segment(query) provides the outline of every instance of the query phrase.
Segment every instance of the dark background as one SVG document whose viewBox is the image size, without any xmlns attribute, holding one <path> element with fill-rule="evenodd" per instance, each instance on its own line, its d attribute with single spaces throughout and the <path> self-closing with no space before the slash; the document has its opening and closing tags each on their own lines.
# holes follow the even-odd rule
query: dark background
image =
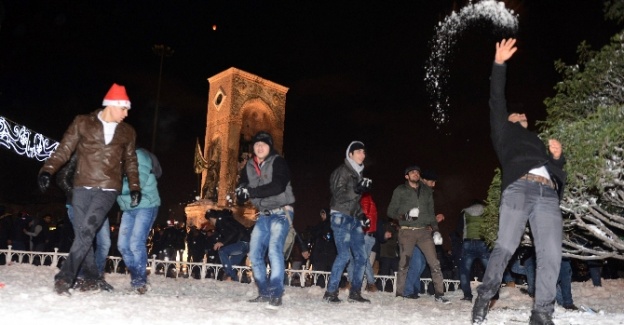
<svg viewBox="0 0 624 325">
<path fill-rule="evenodd" d="M 163 61 L 156 153 L 165 171 L 159 185 L 163 201 L 158 223 L 171 216 L 182 221 L 184 205 L 193 200 L 199 185 L 192 165 L 196 138 L 204 145 L 208 85 L 207 78 L 233 66 L 290 88 L 287 94 L 284 153 L 290 167 L 297 202 L 295 224 L 300 229 L 317 222 L 319 209 L 329 205 L 328 179 L 332 170 L 342 163 L 348 143 L 359 139 L 367 145 L 366 176 L 374 180 L 373 196 L 383 217 L 394 188 L 404 181 L 403 168 L 415 163 L 440 175 L 436 192 L 436 209 L 448 216 L 442 227 L 445 235 L 454 227 L 458 213 L 475 198 L 485 199 L 497 162 L 489 138 L 488 111 L 488 78 L 494 52 L 494 42 L 505 36 L 493 30 L 491 22 L 477 21 L 460 34 L 449 64 L 450 121 L 438 129 L 431 119 L 432 107 L 424 82 L 424 68 L 436 24 L 452 11 L 461 9 L 468 1 L 274 1 L 137 0 L 129 1 L 20 0 L 3 2 L 3 19 L 0 31 L 0 114 L 58 141 L 75 115 L 94 111 L 113 82 L 125 85 L 133 105 L 126 120 L 137 129 L 139 144 L 150 149 L 153 118 L 156 105 L 160 58 L 150 50 L 154 44 L 165 44 L 176 51 Z M 584 39 L 598 49 L 619 29 L 604 20 L 600 0 L 537 1 L 504 1 L 519 15 L 518 52 L 509 65 L 508 100 L 526 110 L 532 129 L 535 119 L 545 119 L 544 98 L 554 95 L 553 86 L 560 79 L 553 67 L 557 58 L 574 64 L 576 47 Z M 0 148 L 0 202 L 40 207 L 52 202 L 65 202 L 62 193 L 53 190 L 42 196 L 36 186 L 36 175 L 42 163 Z"/>
</svg>

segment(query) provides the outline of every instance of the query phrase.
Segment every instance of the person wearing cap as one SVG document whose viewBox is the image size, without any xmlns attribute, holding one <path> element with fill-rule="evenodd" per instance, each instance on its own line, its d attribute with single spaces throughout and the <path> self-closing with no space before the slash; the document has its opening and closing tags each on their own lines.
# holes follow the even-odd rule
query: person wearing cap
<svg viewBox="0 0 624 325">
<path fill-rule="evenodd" d="M 490 80 L 490 114 L 491 140 L 501 166 L 502 176 L 500 188 L 501 194 L 499 213 L 499 226 L 496 243 L 491 253 L 482 283 L 477 289 L 478 295 L 472 308 L 472 322 L 479 324 L 485 321 L 490 305 L 490 301 L 499 290 L 505 268 L 519 245 L 528 220 L 535 244 L 537 266 L 535 291 L 535 297 L 529 323 L 534 324 L 552 324 L 557 281 L 561 266 L 563 221 L 559 204 L 567 176 L 563 169 L 565 162 L 560 141 L 553 139 L 548 139 L 548 148 L 536 133 L 528 130 L 528 123 L 526 114 L 518 112 L 509 113 L 505 96 L 506 74 L 506 61 L 512 57 L 517 50 L 515 39 L 511 38 L 497 42 Z"/>
<path fill-rule="evenodd" d="M 277 153 L 274 147 L 273 137 L 267 132 L 261 130 L 252 139 L 252 143 L 254 156 L 248 160 L 245 166 L 241 171 L 238 186 L 235 191 L 238 205 L 249 199 L 258 211 L 257 220 L 251 235 L 249 256 L 251 261 L 253 274 L 259 295 L 248 302 L 257 303 L 268 302 L 270 307 L 276 307 L 282 305 L 282 296 L 284 292 L 284 278 L 285 272 L 284 249 L 285 241 L 293 222 L 294 212 L 292 205 L 295 201 L 290 178 L 290 171 L 285 159 Z M 267 277 L 265 257 L 267 252 L 271 268 L 271 274 Z"/>
<path fill-rule="evenodd" d="M 433 237 L 440 237 L 437 221 L 434 214 L 433 190 L 425 185 L 420 178 L 420 167 L 415 164 L 406 168 L 404 172 L 405 183 L 398 186 L 394 191 L 387 212 L 390 218 L 397 219 L 400 227 L 398 236 L 400 253 L 399 270 L 397 277 L 397 296 L 414 299 L 418 297 L 418 293 L 420 289 L 420 283 L 415 283 L 422 270 L 417 270 L 410 266 L 411 257 L 416 246 L 422 251 L 430 268 L 435 292 L 435 301 L 445 303 L 450 303 L 444 296 L 444 288 L 442 271 L 437 255 Z M 432 230 L 435 236 L 430 235 Z"/>
<path fill-rule="evenodd" d="M 82 267 L 86 283 L 80 290 L 99 290 L 99 283 L 103 278 L 96 265 L 94 256 L 93 241 L 98 229 L 102 226 L 108 212 L 114 203 L 122 188 L 122 174 L 127 176 L 132 206 L 137 206 L 141 199 L 141 190 L 135 144 L 136 134 L 134 128 L 123 121 L 127 116 L 131 105 L 124 86 L 113 84 L 102 102 L 103 108 L 88 114 L 76 116 L 66 131 L 58 147 L 44 163 L 38 174 L 38 183 L 41 191 L 45 192 L 50 185 L 51 177 L 63 167 L 70 159 L 72 154 L 76 153 L 77 163 L 73 184 L 72 206 L 75 213 L 73 226 L 75 233 L 75 238 L 69 253 L 59 272 L 55 276 L 54 291 L 59 294 L 67 295 Z"/>
<path fill-rule="evenodd" d="M 370 225 L 370 221 L 362 211 L 361 202 L 360 204 L 362 194 L 370 191 L 371 180 L 362 176 L 366 154 L 364 144 L 359 141 L 353 141 L 347 148 L 345 162 L 335 169 L 330 176 L 330 190 L 332 195 L 330 203 L 331 225 L 338 254 L 333 264 L 328 286 L 323 298 L 326 302 L 335 303 L 342 302 L 338 297 L 340 278 L 353 253 L 353 274 L 350 280 L 351 284 L 349 291 L 348 301 L 353 302 L 371 302 L 361 296 L 361 290 L 367 257 L 365 246 L 364 232 L 362 227 Z"/>
</svg>

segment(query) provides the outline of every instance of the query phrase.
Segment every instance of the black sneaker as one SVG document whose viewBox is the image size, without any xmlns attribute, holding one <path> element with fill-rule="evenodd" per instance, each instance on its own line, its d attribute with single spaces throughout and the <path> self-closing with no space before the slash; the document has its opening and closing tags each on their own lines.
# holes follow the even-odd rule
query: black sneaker
<svg viewBox="0 0 624 325">
<path fill-rule="evenodd" d="M 472 303 L 472 299 L 474 298 L 471 297 L 464 297 L 459 300 L 464 301 L 468 301 Z"/>
<path fill-rule="evenodd" d="M 150 290 L 150 288 L 147 284 L 145 285 L 134 288 L 134 291 L 139 294 L 142 295 L 146 293 Z"/>
<path fill-rule="evenodd" d="M 366 303 L 370 303 L 370 300 L 366 299 L 361 296 L 361 292 L 357 291 L 351 291 L 349 294 L 348 298 L 348 302 L 355 302 Z"/>
<path fill-rule="evenodd" d="M 543 312 L 531 311 L 531 316 L 529 321 L 529 325 L 555 325 L 550 314 Z"/>
<path fill-rule="evenodd" d="M 409 299 L 416 299 L 420 298 L 419 295 L 414 293 L 415 294 L 406 295 L 402 296 L 402 298 Z"/>
<path fill-rule="evenodd" d="M 248 302 L 253 303 L 260 303 L 269 302 L 270 300 L 270 298 L 268 297 L 259 295 L 255 298 L 250 300 L 248 300 Z"/>
<path fill-rule="evenodd" d="M 282 298 L 280 297 L 271 297 L 269 300 L 269 305 L 275 307 L 281 306 L 282 304 Z"/>
<path fill-rule="evenodd" d="M 443 296 L 439 295 L 441 296 L 436 295 L 435 297 L 435 301 L 438 302 L 445 304 L 449 304 L 451 303 L 448 299 Z"/>
<path fill-rule="evenodd" d="M 490 300 L 483 299 L 481 296 L 477 296 L 472 311 L 472 320 L 473 324 L 481 324 L 485 321 L 487 314 L 489 310 L 490 302 Z"/>
<path fill-rule="evenodd" d="M 98 284 L 98 280 L 89 279 L 85 279 L 85 280 L 78 290 L 81 292 L 88 292 L 99 291 L 100 289 L 99 285 Z"/>
<path fill-rule="evenodd" d="M 97 283 L 100 289 L 103 290 L 110 292 L 112 292 L 114 289 L 112 285 L 111 285 L 103 279 L 99 279 L 98 281 L 97 279 Z"/>
<path fill-rule="evenodd" d="M 54 284 L 54 289 L 57 294 L 62 295 L 71 295 L 69 291 L 69 290 L 71 287 L 71 285 L 69 283 L 62 279 L 58 279 L 60 280 L 56 280 Z"/>
<path fill-rule="evenodd" d="M 84 278 L 77 278 L 71 288 L 75 290 L 79 290 L 80 288 L 84 283 L 85 282 Z"/>
<path fill-rule="evenodd" d="M 567 310 L 578 310 L 579 308 L 573 304 L 568 304 L 570 305 L 563 305 L 562 307 L 566 309 Z"/>
<path fill-rule="evenodd" d="M 341 301 L 338 297 L 338 293 L 337 291 L 332 293 L 327 291 L 326 291 L 323 297 L 323 300 L 330 303 L 340 303 Z"/>
</svg>

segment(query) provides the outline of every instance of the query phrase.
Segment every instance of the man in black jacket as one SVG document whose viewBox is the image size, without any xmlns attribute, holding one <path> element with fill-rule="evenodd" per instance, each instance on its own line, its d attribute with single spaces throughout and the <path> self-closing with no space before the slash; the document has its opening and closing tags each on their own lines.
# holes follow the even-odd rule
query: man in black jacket
<svg viewBox="0 0 624 325">
<path fill-rule="evenodd" d="M 536 295 L 529 324 L 553 324 L 552 317 L 556 292 L 556 284 L 560 268 L 562 235 L 562 220 L 559 202 L 566 177 L 563 167 L 565 162 L 559 141 L 550 138 L 548 150 L 536 133 L 527 130 L 528 123 L 525 114 L 516 112 L 508 114 L 504 92 L 506 79 L 506 62 L 516 52 L 515 39 L 503 39 L 496 47 L 495 61 L 492 68 L 490 98 L 489 104 L 490 110 L 491 138 L 502 169 L 501 198 L 498 237 L 495 247 L 491 254 L 482 284 L 477 288 L 478 296 L 472 309 L 472 322 L 479 324 L 485 320 L 491 299 L 499 289 L 505 267 L 518 246 L 528 220 L 532 229 L 537 255 L 537 264 Z"/>
<path fill-rule="evenodd" d="M 235 281 L 239 281 L 238 273 L 234 270 L 233 265 L 240 265 L 247 255 L 249 251 L 250 232 L 244 226 L 234 219 L 233 215 L 231 210 L 226 209 L 222 210 L 209 210 L 205 216 L 215 228 L 215 243 L 212 248 L 217 251 L 224 268 L 224 280 Z"/>
</svg>

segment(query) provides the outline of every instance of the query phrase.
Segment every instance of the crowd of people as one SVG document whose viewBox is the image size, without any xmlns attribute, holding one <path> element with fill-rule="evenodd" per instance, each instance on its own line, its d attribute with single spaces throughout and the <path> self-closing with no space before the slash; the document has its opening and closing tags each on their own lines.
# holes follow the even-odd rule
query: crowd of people
<svg viewBox="0 0 624 325">
<path fill-rule="evenodd" d="M 25 212 L 2 216 L 2 248 L 10 243 L 15 250 L 50 250 L 54 247 L 70 252 L 55 278 L 54 290 L 60 294 L 69 294 L 69 289 L 90 290 L 114 290 L 104 279 L 106 257 L 114 241 L 129 274 L 132 288 L 142 295 L 149 290 L 146 268 L 148 251 L 162 260 L 181 261 L 186 248 L 189 260 L 223 264 L 223 274 L 214 276 L 225 281 L 242 281 L 233 266 L 248 262 L 259 294 L 249 303 L 266 303 L 273 308 L 281 305 L 287 264 L 299 268 L 307 259 L 314 270 L 331 272 L 329 278 L 316 282 L 326 289 L 322 299 L 329 303 L 340 303 L 340 288 L 348 288 L 347 301 L 357 303 L 370 303 L 361 290 L 372 292 L 385 288 L 375 280 L 375 275 L 396 275 L 396 288 L 390 288 L 400 299 L 416 299 L 428 292 L 437 303 L 449 304 L 443 281 L 450 278 L 459 280 L 464 302 L 474 303 L 472 313 L 473 324 L 485 321 L 492 299 L 497 299 L 501 284 L 516 285 L 520 274 L 527 284 L 526 293 L 535 299 L 530 324 L 551 324 L 555 301 L 568 309 L 575 309 L 570 288 L 573 275 L 572 261 L 561 254 L 562 218 L 559 203 L 565 184 L 564 157 L 561 143 L 555 139 L 548 139 L 548 146 L 533 132 L 527 130 L 527 117 L 523 112 L 509 111 L 505 101 L 506 63 L 516 51 L 514 38 L 497 42 L 491 80 L 490 115 L 492 141 L 503 170 L 498 237 L 493 249 L 485 243 L 482 231 L 485 203 L 478 199 L 461 211 L 456 231 L 451 235 L 453 250 L 445 253 L 439 225 L 446 217 L 436 212 L 433 195 L 438 175 L 413 164 L 404 169 L 387 208 L 378 210 L 373 198 L 373 181 L 365 176 L 366 147 L 362 141 L 353 141 L 346 148 L 344 161 L 328 176 L 331 199 L 327 208 L 320 209 L 320 223 L 298 234 L 293 227 L 295 201 L 287 161 L 275 150 L 272 136 L 264 131 L 257 132 L 251 142 L 253 154 L 242 167 L 235 192 L 237 205 L 251 205 L 257 212 L 253 227 L 243 226 L 228 209 L 210 210 L 205 214 L 210 227 L 188 229 L 183 222 L 157 226 L 150 236 L 160 203 L 156 181 L 162 172 L 156 156 L 144 149 L 135 147 L 135 130 L 123 121 L 131 107 L 124 86 L 113 84 L 103 101 L 104 108 L 75 118 L 56 150 L 45 162 L 38 175 L 40 189 L 45 192 L 54 174 L 67 194 L 67 220 L 57 224 L 57 231 L 50 231 L 51 216 L 31 217 Z M 111 231 L 106 215 L 116 201 L 123 213 L 117 234 Z M 482 280 L 474 298 L 470 282 L 475 277 Z M 59 235 L 58 229 L 73 230 L 73 241 Z M 431 278 L 431 287 L 422 287 L 421 277 Z M 599 278 L 592 272 L 594 284 L 599 285 Z"/>
</svg>

